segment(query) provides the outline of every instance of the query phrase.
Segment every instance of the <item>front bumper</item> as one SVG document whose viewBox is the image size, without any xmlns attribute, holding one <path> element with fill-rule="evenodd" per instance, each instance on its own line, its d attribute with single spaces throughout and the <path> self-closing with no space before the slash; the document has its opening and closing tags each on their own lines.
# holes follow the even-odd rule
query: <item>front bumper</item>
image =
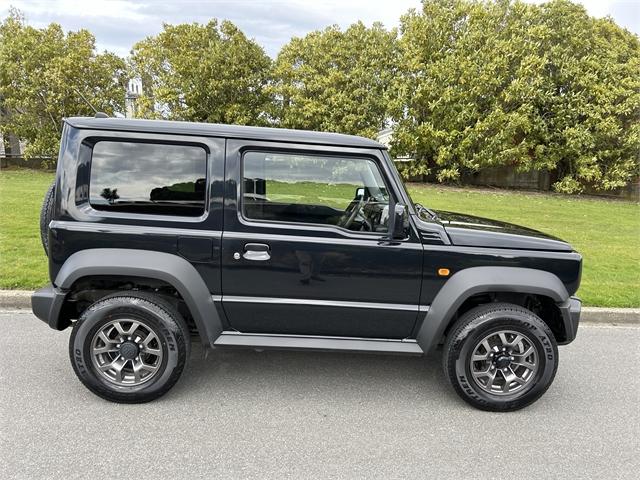
<svg viewBox="0 0 640 480">
<path fill-rule="evenodd" d="M 32 310 L 35 316 L 46 323 L 52 328 L 58 330 L 63 330 L 67 325 L 61 321 L 61 311 L 67 294 L 50 284 L 32 293 L 31 300 Z"/>
<path fill-rule="evenodd" d="M 576 297 L 571 297 L 563 303 L 559 305 L 559 307 L 564 325 L 566 337 L 564 341 L 558 343 L 563 345 L 572 342 L 576 337 L 580 318 L 581 308 L 581 300 Z"/>
</svg>

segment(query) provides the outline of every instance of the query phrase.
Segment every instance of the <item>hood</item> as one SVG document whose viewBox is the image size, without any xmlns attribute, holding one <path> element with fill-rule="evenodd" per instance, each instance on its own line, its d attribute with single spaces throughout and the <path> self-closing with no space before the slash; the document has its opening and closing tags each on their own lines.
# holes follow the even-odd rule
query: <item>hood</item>
<svg viewBox="0 0 640 480">
<path fill-rule="evenodd" d="M 558 251 L 573 251 L 572 247 L 567 243 L 557 238 L 532 229 L 508 223 L 469 215 L 437 210 L 437 214 L 453 244 L 463 246 L 485 247 Z"/>
</svg>

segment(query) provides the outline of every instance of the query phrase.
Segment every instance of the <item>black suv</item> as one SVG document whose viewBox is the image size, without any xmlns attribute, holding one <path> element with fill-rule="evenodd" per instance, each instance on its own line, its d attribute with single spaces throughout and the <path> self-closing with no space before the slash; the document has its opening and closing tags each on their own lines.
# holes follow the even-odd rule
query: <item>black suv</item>
<svg viewBox="0 0 640 480">
<path fill-rule="evenodd" d="M 83 384 L 102 398 L 120 402 L 145 402 L 161 396 L 175 384 L 189 359 L 192 335 L 209 348 L 245 347 L 325 350 L 420 355 L 443 345 L 443 369 L 459 396 L 480 409 L 503 411 L 521 408 L 537 400 L 551 384 L 558 366 L 557 345 L 570 343 L 576 336 L 581 302 L 573 296 L 580 283 L 582 258 L 567 243 L 530 229 L 470 216 L 431 210 L 411 201 L 384 146 L 366 138 L 328 133 L 237 126 L 104 118 L 70 118 L 65 121 L 55 182 L 45 198 L 41 224 L 52 284 L 32 294 L 33 313 L 57 331 L 72 326 L 69 349 L 72 366 Z"/>
</svg>

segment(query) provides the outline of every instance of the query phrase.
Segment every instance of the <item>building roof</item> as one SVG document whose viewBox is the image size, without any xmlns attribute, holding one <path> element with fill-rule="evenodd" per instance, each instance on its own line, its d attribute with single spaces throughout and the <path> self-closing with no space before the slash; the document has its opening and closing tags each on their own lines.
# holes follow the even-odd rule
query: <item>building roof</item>
<svg viewBox="0 0 640 480">
<path fill-rule="evenodd" d="M 72 117 L 64 120 L 70 125 L 77 128 L 120 131 L 177 134 L 184 135 L 207 136 L 285 142 L 331 145 L 353 147 L 387 149 L 384 145 L 368 138 L 349 135 L 301 130 L 217 124 L 174 121 L 112 118 Z"/>
</svg>

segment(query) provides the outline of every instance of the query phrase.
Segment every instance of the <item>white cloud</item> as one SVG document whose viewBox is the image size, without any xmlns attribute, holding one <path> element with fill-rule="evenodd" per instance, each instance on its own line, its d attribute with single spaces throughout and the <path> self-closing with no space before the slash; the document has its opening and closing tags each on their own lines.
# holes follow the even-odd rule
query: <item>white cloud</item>
<svg viewBox="0 0 640 480">
<path fill-rule="evenodd" d="M 253 1 L 249 0 L 190 0 L 178 1 L 156 0 L 0 0 L 0 16 L 4 16 L 10 4 L 24 12 L 30 24 L 40 27 L 56 21 L 69 31 L 85 27 L 94 33 L 99 48 L 111 50 L 125 56 L 135 42 L 160 31 L 163 23 L 206 22 L 211 18 L 228 19 L 237 24 L 247 35 L 256 39 L 270 55 L 275 56 L 282 45 L 293 36 L 301 36 L 311 31 L 334 24 L 344 27 L 360 19 L 368 25 L 379 20 L 388 27 L 396 26 L 400 16 L 411 8 L 420 8 L 419 0 L 372 1 L 362 0 L 345 1 L 331 0 L 306 1 L 300 0 Z"/>
<path fill-rule="evenodd" d="M 61 12 L 66 13 L 72 13 L 79 17 L 121 18 L 125 14 L 128 16 L 136 16 L 136 11 L 137 7 L 135 2 L 127 0 L 92 0 L 88 1 L 66 0 L 19 0 L 6 2 L 37 16 L 55 16 Z M 141 20 L 145 18 L 137 16 Z"/>
</svg>

